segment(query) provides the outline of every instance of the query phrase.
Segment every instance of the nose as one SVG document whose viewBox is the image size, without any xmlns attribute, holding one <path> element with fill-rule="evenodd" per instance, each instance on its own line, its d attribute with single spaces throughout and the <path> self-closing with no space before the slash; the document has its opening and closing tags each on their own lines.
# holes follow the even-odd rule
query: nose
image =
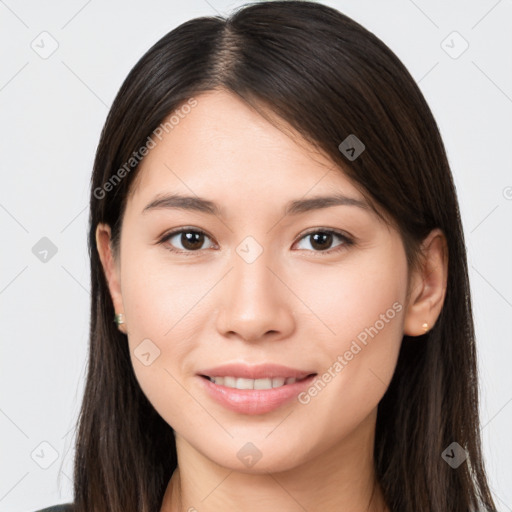
<svg viewBox="0 0 512 512">
<path fill-rule="evenodd" d="M 250 342 L 255 342 L 266 339 L 276 340 L 290 336 L 295 328 L 295 321 L 293 313 L 294 299 L 293 294 L 286 285 L 286 276 L 272 267 L 275 267 L 265 251 L 255 261 L 249 263 L 235 253 L 231 262 L 233 267 L 226 277 L 220 292 L 220 307 L 216 321 L 216 326 L 220 334 L 227 337 L 237 338 Z"/>
</svg>

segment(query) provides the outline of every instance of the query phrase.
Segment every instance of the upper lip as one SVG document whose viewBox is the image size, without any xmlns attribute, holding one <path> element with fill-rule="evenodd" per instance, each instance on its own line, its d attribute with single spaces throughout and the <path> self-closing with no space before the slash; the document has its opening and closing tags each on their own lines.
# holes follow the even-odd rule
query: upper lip
<svg viewBox="0 0 512 512">
<path fill-rule="evenodd" d="M 256 379 L 281 377 L 284 378 L 292 378 L 301 379 L 316 373 L 313 371 L 305 371 L 281 365 L 273 364 L 265 364 L 251 365 L 240 363 L 231 363 L 198 371 L 199 375 L 210 377 L 219 377 L 230 376 L 238 378 Z"/>
</svg>

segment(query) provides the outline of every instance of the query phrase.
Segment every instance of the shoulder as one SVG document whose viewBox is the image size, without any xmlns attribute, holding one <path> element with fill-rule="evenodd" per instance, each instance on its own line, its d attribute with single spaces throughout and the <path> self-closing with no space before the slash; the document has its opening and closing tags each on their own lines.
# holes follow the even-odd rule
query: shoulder
<svg viewBox="0 0 512 512">
<path fill-rule="evenodd" d="M 74 508 L 72 503 L 65 503 L 67 504 L 62 504 L 56 505 L 42 509 L 33 512 L 73 512 Z"/>
</svg>

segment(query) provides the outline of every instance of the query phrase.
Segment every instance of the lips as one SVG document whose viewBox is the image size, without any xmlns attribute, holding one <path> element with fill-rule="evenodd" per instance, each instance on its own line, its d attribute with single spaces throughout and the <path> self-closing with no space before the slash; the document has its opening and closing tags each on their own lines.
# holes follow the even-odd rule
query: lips
<svg viewBox="0 0 512 512">
<path fill-rule="evenodd" d="M 276 409 L 296 398 L 298 394 L 310 385 L 316 375 L 316 372 L 296 369 L 280 365 L 269 364 L 252 366 L 241 364 L 228 364 L 217 367 L 202 370 L 197 374 L 204 389 L 210 397 L 228 409 L 239 413 L 252 415 L 266 413 Z"/>
</svg>

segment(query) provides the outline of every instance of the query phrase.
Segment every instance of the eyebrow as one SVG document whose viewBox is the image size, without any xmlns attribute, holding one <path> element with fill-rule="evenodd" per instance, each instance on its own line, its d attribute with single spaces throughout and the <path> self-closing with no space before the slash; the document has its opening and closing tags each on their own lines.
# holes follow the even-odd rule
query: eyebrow
<svg viewBox="0 0 512 512">
<path fill-rule="evenodd" d="M 164 209 L 178 209 L 196 211 L 220 217 L 222 217 L 223 213 L 220 207 L 215 202 L 196 196 L 186 196 L 178 194 L 168 194 L 164 195 L 160 194 L 155 197 L 142 211 L 143 214 L 153 210 Z M 337 194 L 326 196 L 318 196 L 306 199 L 299 199 L 290 201 L 285 205 L 284 216 L 296 215 L 310 211 L 341 205 L 354 206 L 367 210 L 369 206 L 365 201 L 346 196 L 337 192 Z"/>
</svg>

